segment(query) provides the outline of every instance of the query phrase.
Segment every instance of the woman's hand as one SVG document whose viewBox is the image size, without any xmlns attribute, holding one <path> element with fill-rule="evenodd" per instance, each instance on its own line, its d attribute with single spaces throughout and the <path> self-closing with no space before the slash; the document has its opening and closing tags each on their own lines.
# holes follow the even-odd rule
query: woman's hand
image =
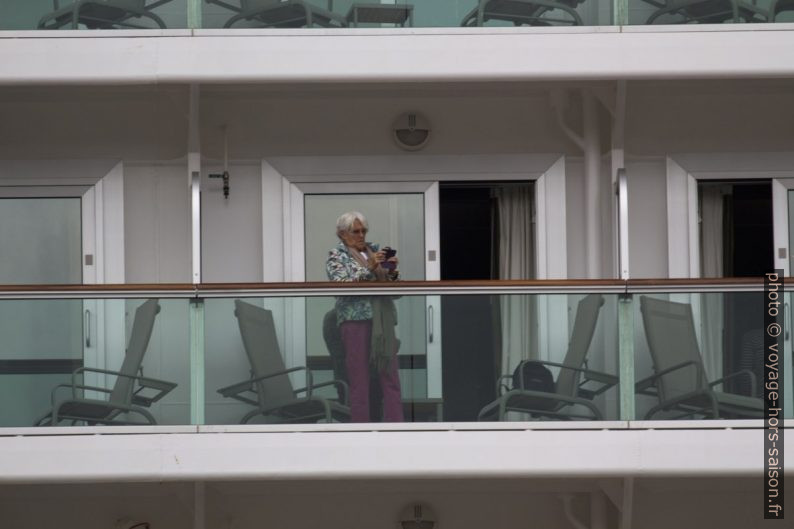
<svg viewBox="0 0 794 529">
<path fill-rule="evenodd" d="M 382 249 L 380 251 L 369 254 L 368 263 L 368 268 L 373 271 L 379 267 L 381 263 L 385 261 L 385 253 Z"/>
</svg>

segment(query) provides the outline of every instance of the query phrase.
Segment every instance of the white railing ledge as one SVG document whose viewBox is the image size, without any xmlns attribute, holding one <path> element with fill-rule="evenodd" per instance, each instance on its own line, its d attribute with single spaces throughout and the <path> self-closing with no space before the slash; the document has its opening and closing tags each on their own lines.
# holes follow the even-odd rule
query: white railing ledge
<svg viewBox="0 0 794 529">
<path fill-rule="evenodd" d="M 0 428 L 0 438 L 25 436 L 30 437 L 108 435 L 128 435 L 209 434 L 326 433 L 399 432 L 494 432 L 529 431 L 548 432 L 552 431 L 571 432 L 608 430 L 615 431 L 640 430 L 718 430 L 763 429 L 763 419 L 746 420 L 684 420 L 622 421 L 618 420 L 596 421 L 568 421 L 459 422 L 376 423 L 284 424 L 179 425 L 131 426 L 72 426 L 50 427 L 16 427 Z M 794 419 L 785 419 L 784 424 L 785 429 L 794 429 Z"/>
</svg>

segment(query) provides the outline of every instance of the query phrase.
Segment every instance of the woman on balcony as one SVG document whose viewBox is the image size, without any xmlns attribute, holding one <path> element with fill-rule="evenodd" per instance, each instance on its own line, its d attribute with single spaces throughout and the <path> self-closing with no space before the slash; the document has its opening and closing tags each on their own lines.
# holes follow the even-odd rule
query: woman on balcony
<svg viewBox="0 0 794 529">
<path fill-rule="evenodd" d="M 388 422 L 402 422 L 403 416 L 397 358 L 398 342 L 395 335 L 395 328 L 397 321 L 395 305 L 390 297 L 339 296 L 336 302 L 337 321 L 345 351 L 345 359 L 350 390 L 351 418 L 353 422 L 366 422 L 370 421 L 369 398 L 369 385 L 370 368 L 379 378 L 383 399 L 383 421 Z M 378 245 L 366 242 L 368 224 L 363 214 L 356 212 L 347 212 L 338 217 L 336 231 L 340 243 L 330 251 L 326 264 L 327 273 L 330 280 L 347 282 L 360 281 L 396 281 L 400 275 L 397 269 L 398 260 L 395 256 L 387 257 L 387 251 L 379 249 Z"/>
</svg>

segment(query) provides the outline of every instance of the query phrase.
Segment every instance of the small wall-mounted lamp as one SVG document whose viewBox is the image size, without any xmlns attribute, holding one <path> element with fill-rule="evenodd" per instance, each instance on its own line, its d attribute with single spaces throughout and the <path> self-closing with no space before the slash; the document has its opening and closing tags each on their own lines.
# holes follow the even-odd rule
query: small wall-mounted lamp
<svg viewBox="0 0 794 529">
<path fill-rule="evenodd" d="M 399 116 L 392 125 L 392 132 L 394 141 L 404 150 L 414 151 L 422 149 L 427 145 L 430 135 L 430 126 L 428 121 L 421 114 L 414 112 L 408 112 Z"/>
<path fill-rule="evenodd" d="M 433 529 L 436 527 L 437 519 L 434 513 L 428 506 L 420 504 L 414 504 L 405 508 L 401 515 L 399 525 L 399 529 Z"/>
</svg>

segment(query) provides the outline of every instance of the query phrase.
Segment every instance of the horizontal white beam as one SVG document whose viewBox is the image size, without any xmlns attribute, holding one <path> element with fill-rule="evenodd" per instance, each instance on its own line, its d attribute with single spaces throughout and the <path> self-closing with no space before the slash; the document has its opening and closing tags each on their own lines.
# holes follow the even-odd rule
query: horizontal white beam
<svg viewBox="0 0 794 529">
<path fill-rule="evenodd" d="M 740 25 L 695 28 L 643 27 L 530 28 L 492 28 L 487 30 L 462 28 L 387 30 L 182 30 L 143 32 L 106 31 L 42 32 L 0 32 L 0 85 L 66 84 L 249 83 L 310 82 L 452 82 L 631 79 L 794 77 L 794 24 Z"/>
<path fill-rule="evenodd" d="M 0 437 L 0 484 L 78 482 L 220 480 L 414 478 L 546 478 L 734 476 L 759 476 L 763 469 L 763 429 L 647 429 L 562 430 L 548 429 L 501 431 L 254 431 L 258 427 L 245 427 L 250 431 L 224 431 L 223 426 L 201 433 L 169 433 L 97 435 L 24 435 Z M 794 438 L 787 436 L 786 448 L 794 454 Z"/>
</svg>

